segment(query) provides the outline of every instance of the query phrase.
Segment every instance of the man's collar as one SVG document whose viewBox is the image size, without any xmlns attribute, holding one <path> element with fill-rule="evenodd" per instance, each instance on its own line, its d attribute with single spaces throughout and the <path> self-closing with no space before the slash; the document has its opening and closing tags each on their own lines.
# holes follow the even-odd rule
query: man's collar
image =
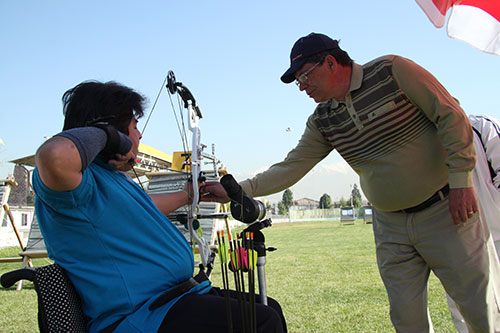
<svg viewBox="0 0 500 333">
<path fill-rule="evenodd" d="M 352 66 L 351 79 L 349 90 L 349 93 L 360 88 L 362 83 L 363 75 L 363 70 L 362 66 L 357 64 L 353 62 Z"/>
</svg>

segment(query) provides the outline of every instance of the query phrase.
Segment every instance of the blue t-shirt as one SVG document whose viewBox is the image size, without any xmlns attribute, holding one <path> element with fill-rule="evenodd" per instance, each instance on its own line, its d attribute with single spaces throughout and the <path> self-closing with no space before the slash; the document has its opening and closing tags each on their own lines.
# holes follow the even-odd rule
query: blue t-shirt
<svg viewBox="0 0 500 333">
<path fill-rule="evenodd" d="M 36 194 L 36 213 L 50 258 L 63 267 L 67 272 L 81 298 L 85 315 L 89 317 L 89 327 L 90 332 L 99 331 L 127 315 L 115 332 L 126 331 L 150 332 L 157 330 L 170 307 L 175 303 L 176 299 L 153 311 L 149 311 L 148 306 L 157 297 L 169 289 L 193 276 L 194 262 L 192 251 L 184 237 L 171 222 L 157 208 L 149 196 L 126 175 L 97 159 L 83 173 L 81 184 L 73 191 L 59 192 L 48 189 L 42 182 L 36 168 L 33 173 L 33 183 Z M 210 288 L 208 280 L 192 289 L 189 293 L 206 293 Z"/>
</svg>

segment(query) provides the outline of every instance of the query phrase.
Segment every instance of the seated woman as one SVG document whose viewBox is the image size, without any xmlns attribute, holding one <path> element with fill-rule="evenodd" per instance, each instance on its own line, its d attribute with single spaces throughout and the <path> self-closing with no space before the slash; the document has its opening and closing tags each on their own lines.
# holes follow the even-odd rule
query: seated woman
<svg viewBox="0 0 500 333">
<path fill-rule="evenodd" d="M 90 332 L 227 332 L 226 303 L 220 289 L 211 286 L 209 280 L 192 282 L 182 295 L 150 308 L 151 304 L 167 291 L 193 281 L 194 261 L 191 249 L 184 237 L 165 215 L 190 202 L 190 189 L 168 194 L 147 194 L 124 173 L 131 169 L 137 155 L 141 134 L 137 127 L 138 120 L 143 114 L 144 97 L 128 87 L 112 82 L 105 82 L 85 81 L 63 94 L 64 130 L 45 142 L 37 151 L 33 182 L 36 195 L 36 212 L 49 256 L 65 269 L 80 296 Z M 286 325 L 280 305 L 270 298 L 269 305 L 256 304 L 257 328 L 258 332 L 286 332 Z M 242 329 L 239 316 L 233 315 L 233 329 L 238 332 Z M 233 314 L 238 313 L 238 301 L 232 297 L 230 304 Z"/>
</svg>

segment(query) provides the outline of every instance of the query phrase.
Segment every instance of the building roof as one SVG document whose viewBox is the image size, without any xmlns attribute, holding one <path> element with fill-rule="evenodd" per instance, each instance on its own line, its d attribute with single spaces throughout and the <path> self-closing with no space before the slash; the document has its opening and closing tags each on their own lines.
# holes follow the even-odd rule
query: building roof
<svg viewBox="0 0 500 333">
<path fill-rule="evenodd" d="M 151 146 L 140 143 L 139 148 L 139 152 L 145 153 L 150 155 L 158 159 L 159 159 L 172 163 L 172 155 L 169 155 Z"/>
<path fill-rule="evenodd" d="M 138 164 L 136 168 L 136 172 L 138 176 L 143 176 L 147 173 L 150 172 L 158 171 L 162 169 L 169 168 L 172 164 L 172 156 L 150 146 L 140 143 L 139 148 L 139 153 L 137 157 L 137 160 L 147 165 L 147 166 L 142 165 Z M 28 166 L 31 167 L 35 167 L 35 155 L 30 155 L 16 159 L 8 162 L 18 165 Z M 134 173 L 130 171 L 130 177 L 135 177 Z"/>
<path fill-rule="evenodd" d="M 294 200 L 294 204 L 299 205 L 306 205 L 315 204 L 319 204 L 319 201 L 307 198 L 300 198 L 302 199 Z"/>
</svg>

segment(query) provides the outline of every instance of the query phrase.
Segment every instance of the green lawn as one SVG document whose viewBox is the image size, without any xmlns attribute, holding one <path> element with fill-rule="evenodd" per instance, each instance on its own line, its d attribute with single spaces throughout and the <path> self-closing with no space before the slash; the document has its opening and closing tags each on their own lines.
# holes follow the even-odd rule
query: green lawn
<svg viewBox="0 0 500 333">
<path fill-rule="evenodd" d="M 388 312 L 389 308 L 387 297 L 376 266 L 374 241 L 371 225 L 358 224 L 340 226 L 338 221 L 331 222 L 286 223 L 276 224 L 264 230 L 267 246 L 278 247 L 277 251 L 268 253 L 266 268 L 268 295 L 278 300 L 282 305 L 288 324 L 289 332 L 389 332 L 393 331 Z M 0 289 L 0 332 L 36 332 L 36 297 L 32 284 L 26 283 L 22 291 Z M 444 291 L 437 279 L 432 274 L 429 286 L 429 305 L 434 327 L 436 332 L 455 332 L 448 311 Z M 220 265 L 217 260 L 211 277 L 215 286 L 221 286 Z M 0 264 L 0 273 L 18 268 L 20 263 Z M 17 249 L 0 250 L 0 256 L 16 255 Z M 34 265 L 45 265 L 47 261 L 37 260 Z"/>
<path fill-rule="evenodd" d="M 264 230 L 267 246 L 278 247 L 277 251 L 268 253 L 266 268 L 268 295 L 278 300 L 283 308 L 290 332 L 394 332 L 389 316 L 389 305 L 383 284 L 379 275 L 376 263 L 372 225 L 361 224 L 340 226 L 339 221 L 301 223 L 281 223 Z M 435 276 L 431 275 L 429 287 L 429 306 L 434 326 L 436 332 L 455 332 L 448 310 L 444 290 Z M 221 285 L 220 272 L 220 265 L 217 261 L 212 278 L 215 285 Z"/>
<path fill-rule="evenodd" d="M 37 315 L 36 295 L 33 284 L 28 281 L 24 281 L 22 291 L 16 291 L 15 285 L 7 290 L 0 287 L 0 332 L 11 333 L 15 333 L 38 332 Z M 13 270 L 21 268 L 21 263 L 0 263 L 0 274 Z M 0 257 L 16 257 L 19 251 L 18 247 L 0 249 Z M 42 266 L 52 263 L 47 259 L 33 259 L 34 266 Z"/>
</svg>

